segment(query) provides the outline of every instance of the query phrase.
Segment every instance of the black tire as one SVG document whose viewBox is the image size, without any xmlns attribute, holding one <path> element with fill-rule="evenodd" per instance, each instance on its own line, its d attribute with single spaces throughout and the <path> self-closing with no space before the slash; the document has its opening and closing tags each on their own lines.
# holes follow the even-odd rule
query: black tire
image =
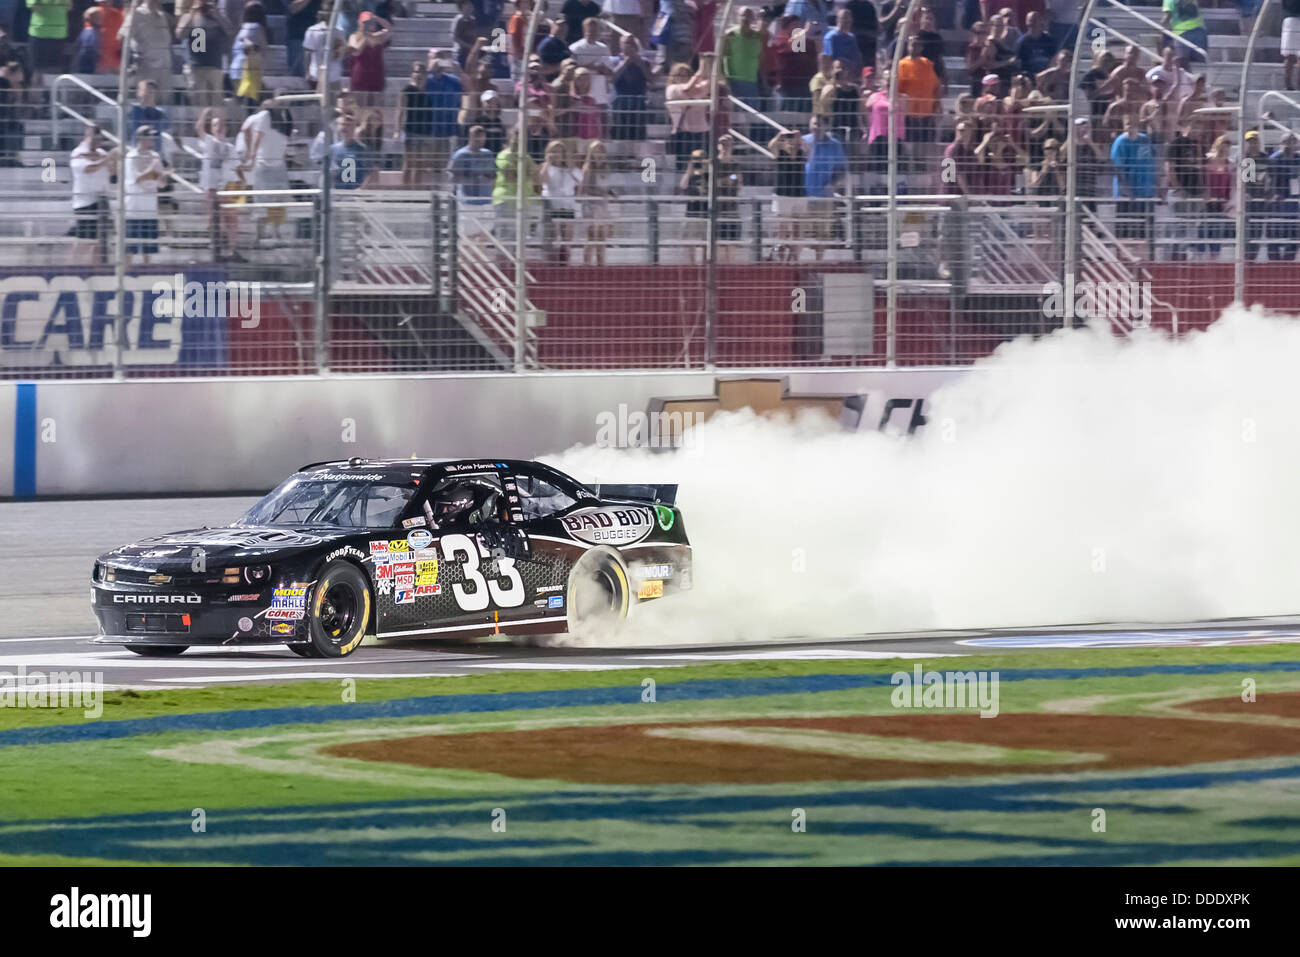
<svg viewBox="0 0 1300 957">
<path fill-rule="evenodd" d="M 629 614 L 631 596 L 626 569 L 617 555 L 611 550 L 594 550 L 585 553 L 570 572 L 566 600 L 569 632 L 577 637 L 597 640 L 608 637 L 616 632 Z"/>
<path fill-rule="evenodd" d="M 328 564 L 320 575 L 311 595 L 307 615 L 308 630 L 311 640 L 312 656 L 334 658 L 348 656 L 358 647 L 366 632 L 370 617 L 372 604 L 367 579 L 361 570 L 351 562 L 340 560 Z"/>
<path fill-rule="evenodd" d="M 173 657 L 178 656 L 187 650 L 189 646 L 170 646 L 126 645 L 128 649 L 135 654 L 147 657 Z"/>
<path fill-rule="evenodd" d="M 319 657 L 313 644 L 291 644 L 287 646 L 291 652 L 298 656 L 306 658 L 314 658 Z"/>
</svg>

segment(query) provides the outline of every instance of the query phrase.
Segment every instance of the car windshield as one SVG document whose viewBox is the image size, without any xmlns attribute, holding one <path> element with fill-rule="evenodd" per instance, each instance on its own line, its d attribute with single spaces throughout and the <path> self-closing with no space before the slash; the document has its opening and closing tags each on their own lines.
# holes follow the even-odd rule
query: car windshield
<svg viewBox="0 0 1300 957">
<path fill-rule="evenodd" d="M 388 528 L 393 526 L 398 516 L 414 494 L 417 486 L 414 482 L 402 484 L 378 476 L 330 477 L 304 475 L 291 478 L 266 496 L 244 515 L 237 524 L 268 526 L 289 526 L 322 525 L 364 528 Z"/>
</svg>

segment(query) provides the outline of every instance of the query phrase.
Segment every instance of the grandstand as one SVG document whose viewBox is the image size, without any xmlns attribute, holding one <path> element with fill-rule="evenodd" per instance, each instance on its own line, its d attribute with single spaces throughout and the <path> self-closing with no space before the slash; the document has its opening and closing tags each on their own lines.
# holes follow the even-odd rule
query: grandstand
<svg viewBox="0 0 1300 957">
<path fill-rule="evenodd" d="M 1057 316 L 1043 305 L 1052 284 L 1068 289 L 1083 281 L 1144 292 L 1149 306 L 1101 316 L 1121 335 L 1147 323 L 1180 332 L 1204 326 L 1234 299 L 1284 306 L 1294 285 L 1298 201 L 1288 153 L 1257 181 L 1233 175 L 1227 194 L 1219 189 L 1224 168 L 1266 171 L 1300 112 L 1300 95 L 1286 93 L 1279 0 L 1264 4 L 1254 45 L 1239 6 L 1201 7 L 1206 57 L 1185 62 L 1188 98 L 1170 96 L 1157 117 L 1139 118 L 1156 81 L 1140 82 L 1133 111 L 1151 144 L 1161 202 L 1145 205 L 1112 194 L 1111 139 L 1119 137 L 1126 108 L 1086 76 L 1104 50 L 1121 62 L 1132 46 L 1138 75 L 1146 77 L 1171 39 L 1159 7 L 1098 0 L 1082 36 L 1078 72 L 1055 87 L 1034 75 L 1021 90 L 1018 66 L 998 67 L 998 84 L 986 86 L 971 48 L 974 5 L 952 2 L 872 4 L 881 23 L 872 75 L 831 77 L 824 124 L 844 148 L 844 168 L 831 191 L 779 201 L 781 166 L 767 146 L 776 133 L 810 128 L 812 87 L 777 52 L 786 4 L 758 23 L 760 90 L 746 91 L 740 54 L 719 68 L 717 116 L 701 92 L 685 98 L 677 133 L 666 100 L 663 52 L 646 44 L 650 75 L 640 121 L 626 138 L 610 136 L 619 103 L 585 101 L 568 79 L 531 93 L 530 154 L 539 166 L 551 139 L 570 145 L 579 189 L 525 202 L 523 242 L 515 239 L 516 198 L 495 205 L 442 168 L 413 189 L 395 128 L 413 65 L 478 34 L 501 49 L 481 54 L 506 136 L 519 125 L 517 79 L 524 69 L 506 31 L 514 5 L 471 4 L 486 20 L 467 28 L 453 3 L 356 4 L 338 6 L 349 30 L 373 10 L 397 10 L 382 57 L 383 91 L 352 91 L 346 75 L 337 102 L 360 123 L 369 175 L 362 188 L 322 190 L 323 110 L 307 80 L 290 72 L 286 8 L 268 4 L 259 96 L 285 95 L 284 185 L 252 189 L 252 180 L 211 197 L 201 185 L 204 147 L 194 130 L 201 109 L 186 96 L 184 44 L 170 50 L 177 95 L 160 105 L 171 133 L 162 137 L 168 188 L 160 194 L 158 247 L 147 262 L 119 263 L 116 243 L 131 221 L 111 188 L 97 250 L 75 237 L 70 156 L 89 121 L 115 140 L 121 102 L 135 103 L 135 74 L 121 90 L 116 70 L 73 73 L 76 31 L 70 31 L 63 68 L 35 70 L 35 45 L 8 31 L 32 85 L 7 93 L 13 162 L 0 168 L 0 268 L 10 289 L 37 275 L 47 282 L 17 314 L 38 329 L 45 348 L 0 350 L 5 376 L 233 373 L 915 364 L 971 362 L 1014 334 L 1042 334 L 1083 316 Z M 138 352 L 143 322 L 127 319 L 128 350 L 105 345 L 78 353 L 56 311 L 58 276 L 81 277 L 97 319 L 144 308 L 127 286 L 175 273 L 257 286 L 261 319 L 214 335 L 188 316 L 165 363 Z M 883 160 L 891 122 L 875 119 L 896 55 L 888 38 L 905 23 L 932 43 L 926 57 L 945 79 L 932 116 L 915 125 L 909 96 L 894 177 Z M 1075 118 L 1091 117 L 1102 152 L 1077 160 L 1078 183 L 1041 167 L 1052 138 L 1065 161 L 1067 88 L 1075 88 Z M 985 189 L 950 189 L 944 155 L 964 115 L 989 142 L 979 158 Z M 695 22 L 688 74 L 740 24 L 745 4 L 699 4 L 710 23 Z M 468 72 L 452 150 L 464 146 L 474 120 L 494 116 Z M 825 32 L 807 2 L 794 15 L 811 69 Z M 1047 23 L 1042 0 L 1012 4 L 1009 31 L 1029 32 L 1031 15 Z M 233 81 L 224 100 L 229 141 L 257 105 L 236 100 Z M 590 140 L 605 144 L 609 162 L 597 178 L 581 171 Z M 614 59 L 626 31 L 608 13 L 599 32 Z M 691 148 L 703 147 L 702 176 L 683 178 Z M 727 158 L 708 163 L 722 137 L 734 144 Z M 48 348 L 50 323 L 67 339 L 64 350 Z M 1238 208 L 1251 220 L 1238 249 Z M 1178 152 L 1176 134 L 1189 123 L 1188 146 Z M 1222 136 L 1223 162 L 1205 158 Z M 664 1 L 682 17 L 692 9 Z"/>
</svg>

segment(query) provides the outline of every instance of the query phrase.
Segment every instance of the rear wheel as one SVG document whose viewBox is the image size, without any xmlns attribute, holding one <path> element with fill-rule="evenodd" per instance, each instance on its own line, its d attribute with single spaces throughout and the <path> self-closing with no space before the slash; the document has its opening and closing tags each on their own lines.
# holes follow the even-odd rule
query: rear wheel
<svg viewBox="0 0 1300 957">
<path fill-rule="evenodd" d="M 573 568 L 569 576 L 567 600 L 569 633 L 583 639 L 602 639 L 614 634 L 627 617 L 630 605 L 630 592 L 626 570 L 617 555 L 611 551 L 596 550 L 586 553 Z"/>
<path fill-rule="evenodd" d="M 359 645 L 364 637 L 371 613 L 371 601 L 368 583 L 362 571 L 350 562 L 338 561 L 329 564 L 322 572 L 313 593 L 308 614 L 308 628 L 312 653 L 304 654 L 295 646 L 289 646 L 297 653 L 305 657 L 341 657 L 351 654 Z"/>
<path fill-rule="evenodd" d="M 291 652 L 301 657 L 308 658 L 320 657 L 312 644 L 291 644 L 287 646 Z"/>
<path fill-rule="evenodd" d="M 175 657 L 186 651 L 189 646 L 168 646 L 126 645 L 128 649 L 135 654 L 147 657 Z"/>
</svg>

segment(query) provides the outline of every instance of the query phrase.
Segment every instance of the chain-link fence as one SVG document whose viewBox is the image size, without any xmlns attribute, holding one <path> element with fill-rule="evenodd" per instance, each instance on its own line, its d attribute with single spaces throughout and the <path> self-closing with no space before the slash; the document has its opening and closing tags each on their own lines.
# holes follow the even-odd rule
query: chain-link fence
<svg viewBox="0 0 1300 957">
<path fill-rule="evenodd" d="M 1300 159 L 1292 131 L 1300 120 L 1300 20 L 1282 0 L 1264 0 L 1256 14 L 1183 2 L 1173 9 L 1091 0 L 1076 12 L 994 12 L 979 5 L 862 2 L 759 10 L 728 1 L 707 19 L 665 0 L 659 18 L 612 15 L 583 20 L 555 7 L 423 4 L 366 27 L 325 11 L 307 65 L 293 75 L 285 20 L 267 20 L 266 83 L 252 97 L 228 58 L 231 90 L 201 95 L 193 69 L 169 88 L 137 71 L 36 75 L 1 145 L 18 143 L 16 169 L 0 168 L 0 376 L 124 376 L 950 364 L 975 361 L 1009 338 L 1099 320 L 1121 336 L 1148 324 L 1180 333 L 1207 325 L 1233 300 L 1288 307 L 1300 248 Z M 330 48 L 342 69 L 314 87 L 302 78 Z"/>
</svg>

